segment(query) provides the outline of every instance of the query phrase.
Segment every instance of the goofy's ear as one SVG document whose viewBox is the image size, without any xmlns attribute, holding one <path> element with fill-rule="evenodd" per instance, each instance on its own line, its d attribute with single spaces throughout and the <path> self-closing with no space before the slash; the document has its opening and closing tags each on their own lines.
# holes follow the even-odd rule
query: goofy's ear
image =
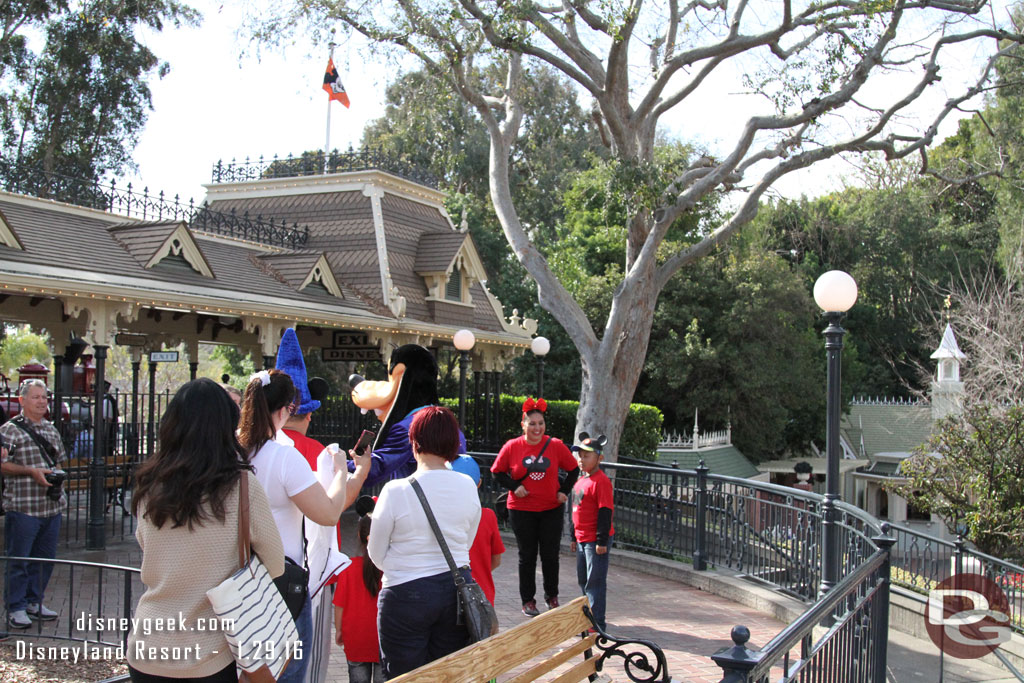
<svg viewBox="0 0 1024 683">
<path fill-rule="evenodd" d="M 607 441 L 607 437 L 604 435 L 599 435 L 594 441 L 598 446 L 602 448 L 606 445 Z"/>
</svg>

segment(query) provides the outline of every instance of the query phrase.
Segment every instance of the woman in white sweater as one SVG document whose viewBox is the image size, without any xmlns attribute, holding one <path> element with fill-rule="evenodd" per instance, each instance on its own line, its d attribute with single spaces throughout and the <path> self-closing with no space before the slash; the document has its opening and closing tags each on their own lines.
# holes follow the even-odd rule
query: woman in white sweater
<svg viewBox="0 0 1024 683">
<path fill-rule="evenodd" d="M 210 683 L 237 682 L 235 662 L 222 631 L 214 626 L 218 621 L 205 593 L 238 570 L 238 497 L 240 476 L 249 477 L 250 535 L 252 548 L 274 578 L 282 573 L 284 557 L 281 542 L 265 492 L 253 476 L 234 431 L 239 415 L 237 406 L 219 385 L 208 379 L 198 379 L 184 385 L 174 396 L 160 422 L 159 450 L 137 469 L 132 505 L 138 520 L 136 535 L 143 552 L 141 578 L 146 587 L 133 616 L 140 626 L 129 635 L 127 656 L 132 681 L 152 683 L 185 679 Z M 185 629 L 157 629 L 152 623 L 184 623 Z"/>
<path fill-rule="evenodd" d="M 272 512 L 280 533 L 286 558 L 298 566 L 304 566 L 303 516 L 322 526 L 335 526 L 345 506 L 347 469 L 345 453 L 340 452 L 335 455 L 335 476 L 327 490 L 320 485 L 308 462 L 281 431 L 296 406 L 296 389 L 288 374 L 278 370 L 264 370 L 254 375 L 245 390 L 239 427 L 239 440 L 255 470 L 255 476 L 266 491 Z M 307 594 L 303 608 L 296 620 L 297 631 L 305 646 L 312 637 L 311 603 Z M 308 660 L 296 656 L 280 678 L 278 683 L 295 683 L 303 681 Z"/>
<path fill-rule="evenodd" d="M 422 488 L 456 564 L 468 582 L 472 581 L 469 568 L 469 552 L 479 524 L 481 509 L 475 484 L 468 476 L 448 469 L 445 465 L 457 457 L 460 443 L 458 421 L 449 409 L 437 406 L 421 408 L 414 416 L 408 432 L 418 469 L 408 478 L 392 481 L 385 485 L 374 509 L 368 551 L 370 558 L 383 572 L 382 587 L 378 597 L 378 625 L 382 666 L 386 678 L 391 679 L 468 645 L 469 635 L 466 626 L 458 623 L 458 598 L 450 570 L 410 480 L 415 479 Z"/>
</svg>

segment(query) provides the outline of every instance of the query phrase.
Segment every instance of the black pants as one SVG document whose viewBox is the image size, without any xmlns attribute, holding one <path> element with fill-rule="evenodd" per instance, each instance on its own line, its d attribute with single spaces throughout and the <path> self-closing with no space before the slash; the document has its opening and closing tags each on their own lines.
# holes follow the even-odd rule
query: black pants
<svg viewBox="0 0 1024 683">
<path fill-rule="evenodd" d="M 129 673 L 133 683 L 182 683 L 186 682 L 201 683 L 237 683 L 236 663 L 233 660 L 230 665 L 218 672 L 209 676 L 192 678 L 174 678 L 147 674 L 139 671 L 129 666 Z"/>
<path fill-rule="evenodd" d="M 558 595 L 559 567 L 559 551 L 564 519 L 564 506 L 560 505 L 547 511 L 533 511 L 509 510 L 509 519 L 518 544 L 519 560 L 519 582 L 521 601 L 525 603 L 536 598 L 536 580 L 535 575 L 538 550 L 540 554 L 545 600 Z"/>
</svg>

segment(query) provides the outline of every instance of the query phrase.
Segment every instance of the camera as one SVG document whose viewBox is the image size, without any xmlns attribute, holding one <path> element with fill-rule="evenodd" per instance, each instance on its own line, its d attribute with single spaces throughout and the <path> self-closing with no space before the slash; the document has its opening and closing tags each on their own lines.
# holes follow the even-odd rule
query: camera
<svg viewBox="0 0 1024 683">
<path fill-rule="evenodd" d="M 47 497 L 51 500 L 60 502 L 61 498 L 63 485 L 66 478 L 66 472 L 58 469 L 44 475 L 47 482 L 52 485 L 47 490 Z"/>
</svg>

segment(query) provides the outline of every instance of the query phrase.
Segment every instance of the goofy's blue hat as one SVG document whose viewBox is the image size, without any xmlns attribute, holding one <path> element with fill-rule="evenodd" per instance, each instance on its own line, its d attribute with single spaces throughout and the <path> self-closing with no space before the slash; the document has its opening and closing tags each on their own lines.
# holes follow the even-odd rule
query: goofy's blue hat
<svg viewBox="0 0 1024 683">
<path fill-rule="evenodd" d="M 294 328 L 287 328 L 282 337 L 276 361 L 276 369 L 280 370 L 289 375 L 296 388 L 300 404 L 295 413 L 299 415 L 310 413 L 320 408 L 321 402 L 311 398 L 307 381 L 307 372 L 301 350 Z"/>
</svg>

